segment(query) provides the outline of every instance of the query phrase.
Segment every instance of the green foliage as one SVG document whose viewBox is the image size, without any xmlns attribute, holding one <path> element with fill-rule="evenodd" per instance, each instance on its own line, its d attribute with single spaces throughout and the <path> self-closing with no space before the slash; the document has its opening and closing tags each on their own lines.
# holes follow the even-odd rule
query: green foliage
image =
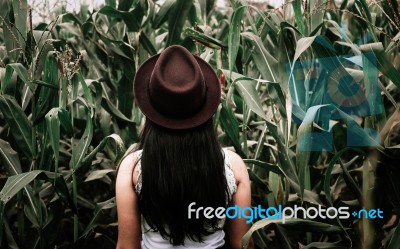
<svg viewBox="0 0 400 249">
<path fill-rule="evenodd" d="M 27 0 L 0 0 L 0 170 L 1 174 L 0 211 L 0 248 L 115 248 L 117 233 L 114 193 L 115 169 L 126 148 L 136 142 L 143 116 L 134 103 L 132 83 L 137 69 L 146 59 L 172 44 L 181 44 L 208 61 L 218 72 L 224 91 L 220 109 L 215 117 L 220 140 L 224 146 L 232 147 L 245 159 L 252 182 L 253 204 L 264 206 L 303 206 L 348 207 L 352 210 L 378 208 L 384 209 L 384 219 L 376 221 L 351 217 L 347 220 L 313 220 L 291 219 L 283 223 L 279 220 L 257 220 L 243 241 L 245 246 L 251 235 L 257 248 L 399 248 L 400 226 L 396 219 L 400 205 L 397 162 L 400 140 L 397 133 L 400 120 L 398 104 L 400 80 L 399 73 L 399 43 L 400 19 L 396 0 L 367 3 L 363 0 L 341 1 L 288 1 L 278 9 L 257 7 L 233 0 L 225 9 L 217 9 L 213 0 L 186 1 L 108 0 L 105 6 L 91 12 L 83 5 L 80 13 L 60 13 L 56 19 L 48 23 L 31 24 Z M 379 101 L 368 107 L 381 112 L 366 116 L 346 113 L 327 102 L 327 96 L 340 94 L 339 87 L 366 89 L 376 82 L 379 86 Z M 319 131 L 332 137 L 332 148 L 315 151 L 310 149 L 323 142 L 308 135 Z M 349 139 L 368 146 L 347 146 Z M 372 128 L 379 133 L 381 141 L 365 129 Z M 346 86 L 340 82 L 344 76 L 352 80 Z M 339 105 L 347 102 L 342 98 Z"/>
</svg>

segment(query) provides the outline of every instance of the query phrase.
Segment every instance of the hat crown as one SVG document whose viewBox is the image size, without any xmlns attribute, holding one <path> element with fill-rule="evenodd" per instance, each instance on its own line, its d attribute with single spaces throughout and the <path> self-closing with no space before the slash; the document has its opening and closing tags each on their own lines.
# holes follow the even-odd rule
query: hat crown
<svg viewBox="0 0 400 249">
<path fill-rule="evenodd" d="M 194 114 L 201 108 L 205 101 L 207 89 L 201 69 L 194 56 L 184 48 L 180 46 L 171 46 L 161 53 L 155 65 L 149 80 L 148 89 L 149 98 L 155 109 L 162 114 L 169 116 L 178 118 L 180 117 L 184 118 Z"/>
<path fill-rule="evenodd" d="M 147 119 L 162 127 L 177 130 L 191 129 L 204 123 L 211 118 L 216 111 L 220 102 L 221 90 L 221 86 L 218 78 L 213 68 L 204 60 L 198 56 L 193 54 L 182 46 L 175 45 L 167 48 L 162 52 L 147 59 L 137 70 L 134 81 L 134 90 L 135 102 Z"/>
</svg>

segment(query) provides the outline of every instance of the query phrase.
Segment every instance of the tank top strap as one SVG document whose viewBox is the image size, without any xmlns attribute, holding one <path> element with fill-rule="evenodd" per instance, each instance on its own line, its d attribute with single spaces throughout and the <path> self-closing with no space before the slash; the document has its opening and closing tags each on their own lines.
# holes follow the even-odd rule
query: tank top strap
<svg viewBox="0 0 400 249">
<path fill-rule="evenodd" d="M 226 178 L 228 186 L 229 192 L 230 190 L 230 195 L 233 195 L 237 190 L 236 179 L 233 172 L 233 168 L 231 162 L 230 156 L 226 148 L 223 149 L 224 155 L 225 173 Z"/>
<path fill-rule="evenodd" d="M 137 161 L 136 162 L 135 161 L 138 172 L 136 180 L 135 191 L 139 194 L 141 190 L 142 186 L 142 174 L 141 159 L 140 161 L 142 154 L 142 150 L 137 150 L 139 151 L 133 152 L 137 154 L 136 155 L 135 157 Z"/>
</svg>

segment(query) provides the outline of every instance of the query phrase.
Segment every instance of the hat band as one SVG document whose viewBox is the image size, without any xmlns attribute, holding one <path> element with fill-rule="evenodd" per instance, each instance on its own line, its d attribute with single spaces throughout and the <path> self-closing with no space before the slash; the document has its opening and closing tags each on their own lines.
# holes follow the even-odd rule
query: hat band
<svg viewBox="0 0 400 249">
<path fill-rule="evenodd" d="M 166 102 L 162 103 L 154 101 L 150 93 L 150 89 L 149 84 L 147 84 L 146 89 L 146 93 L 151 105 L 162 115 L 177 119 L 182 119 L 190 117 L 195 115 L 205 106 L 207 99 L 208 86 L 205 84 L 204 96 L 201 101 L 200 104 L 188 110 L 184 110 L 185 108 L 183 107 L 187 107 L 187 103 L 176 103 L 175 105 L 167 104 Z"/>
</svg>

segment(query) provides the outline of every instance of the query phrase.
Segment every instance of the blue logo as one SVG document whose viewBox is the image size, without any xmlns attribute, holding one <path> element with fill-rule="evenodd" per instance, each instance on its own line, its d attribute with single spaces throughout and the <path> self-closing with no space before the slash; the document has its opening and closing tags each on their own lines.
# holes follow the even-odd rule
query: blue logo
<svg viewBox="0 0 400 249">
<path fill-rule="evenodd" d="M 321 128 L 321 132 L 308 131 L 299 138 L 299 151 L 311 151 L 332 150 L 332 135 L 330 130 L 333 120 L 345 120 L 347 127 L 347 146 L 379 146 L 380 141 L 379 134 L 375 129 L 362 129 L 353 117 L 357 116 L 361 118 L 382 113 L 383 109 L 378 81 L 377 59 L 373 53 L 363 53 L 359 55 L 348 57 L 336 55 L 332 46 L 324 38 L 317 36 L 314 41 L 315 45 L 326 51 L 325 55 L 333 55 L 312 60 L 297 60 L 286 67 L 289 75 L 288 82 L 292 105 L 293 121 L 299 124 L 309 125 L 316 124 Z"/>
</svg>

